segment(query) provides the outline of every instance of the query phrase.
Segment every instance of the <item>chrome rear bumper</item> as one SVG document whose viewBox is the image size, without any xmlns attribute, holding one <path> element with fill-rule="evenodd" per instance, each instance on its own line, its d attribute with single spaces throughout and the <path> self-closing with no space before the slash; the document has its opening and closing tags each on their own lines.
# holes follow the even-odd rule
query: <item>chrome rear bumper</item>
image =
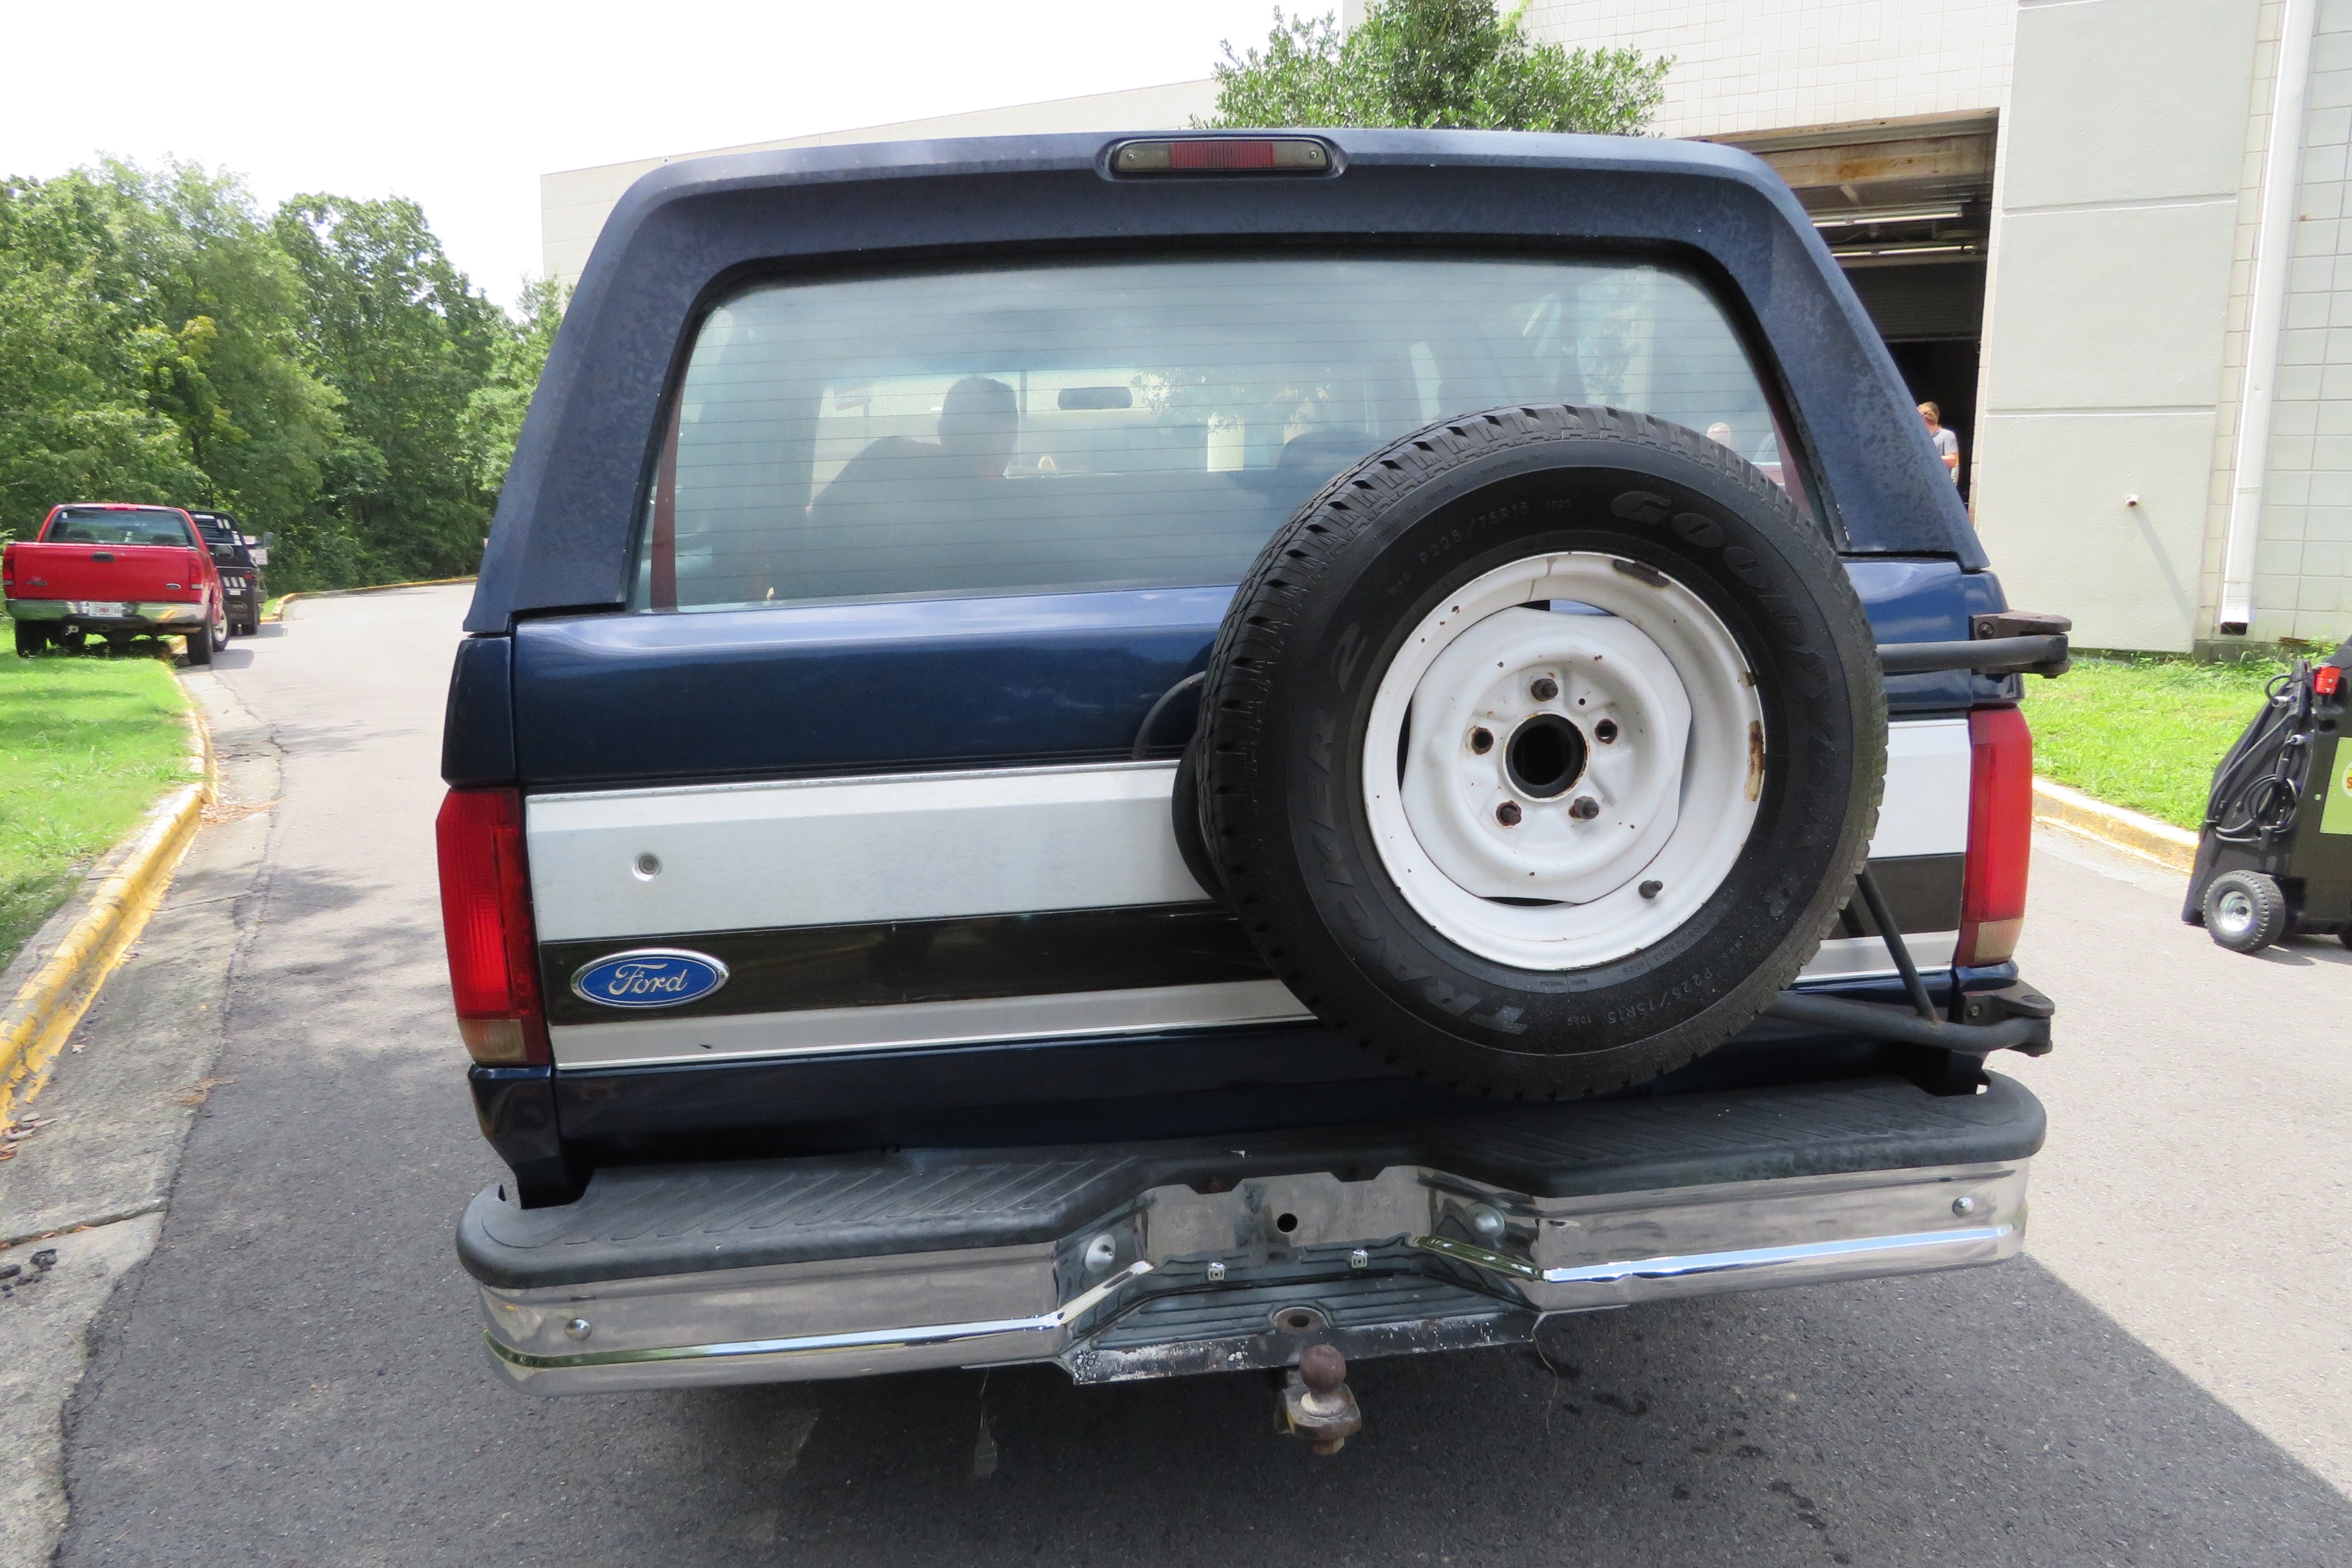
<svg viewBox="0 0 2352 1568">
<path fill-rule="evenodd" d="M 69 613 L 70 605 L 80 601 L 11 597 L 5 601 L 8 616 L 19 621 L 71 622 L 95 629 L 194 625 L 204 620 L 204 605 L 196 602 L 123 602 L 121 616 L 97 616 Z"/>
<path fill-rule="evenodd" d="M 1083 1384 L 1292 1364 L 1307 1343 L 1331 1342 L 1350 1358 L 1523 1342 L 1545 1317 L 1687 1296 L 1969 1267 L 2008 1259 L 2021 1249 L 2025 1221 L 2025 1159 L 1825 1174 L 1538 1199 L 1423 1166 L 1390 1166 L 1368 1181 L 1321 1173 L 1247 1178 L 1223 1193 L 1159 1184 L 1054 1241 L 730 1268 L 536 1288 L 480 1288 L 491 1363 L 516 1385 L 547 1394 L 845 1377 L 906 1370 L 1054 1362 Z"/>
</svg>

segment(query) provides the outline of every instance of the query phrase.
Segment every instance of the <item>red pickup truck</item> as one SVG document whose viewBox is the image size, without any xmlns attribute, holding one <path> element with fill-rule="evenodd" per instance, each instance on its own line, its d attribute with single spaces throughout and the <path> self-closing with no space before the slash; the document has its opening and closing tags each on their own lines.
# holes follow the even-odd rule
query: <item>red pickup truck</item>
<svg viewBox="0 0 2352 1568">
<path fill-rule="evenodd" d="M 93 633 L 115 643 L 137 636 L 184 636 L 189 664 L 206 665 L 227 640 L 227 614 L 221 579 L 196 524 L 187 511 L 179 508 L 111 503 L 77 503 L 53 507 L 34 542 L 11 542 L 0 554 L 0 580 L 19 656 L 29 657 L 50 646 L 77 647 Z"/>
</svg>

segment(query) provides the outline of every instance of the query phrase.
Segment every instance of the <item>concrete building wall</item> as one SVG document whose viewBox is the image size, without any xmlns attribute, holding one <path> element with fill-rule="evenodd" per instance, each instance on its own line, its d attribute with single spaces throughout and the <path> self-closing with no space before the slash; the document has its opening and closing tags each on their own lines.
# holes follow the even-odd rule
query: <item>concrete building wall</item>
<svg viewBox="0 0 2352 1568">
<path fill-rule="evenodd" d="M 2212 467 L 2259 9 L 2258 0 L 2030 0 L 2018 11 L 2016 56 L 1997 188 L 1976 479 L 1975 517 L 2014 603 L 2071 614 L 2083 646 L 2188 651 L 2200 635 Z"/>
<path fill-rule="evenodd" d="M 2304 121 L 2297 207 L 2255 560 L 2253 615 L 2247 636 L 2261 642 L 2287 637 L 2333 640 L 2352 630 L 2352 205 L 2347 205 L 2347 153 L 2352 153 L 2352 3 L 2324 0 L 2317 16 Z M 2216 543 L 2208 563 L 2217 587 L 2233 454 L 2225 444 L 2216 460 Z M 2257 180 L 2275 83 L 2264 80 L 2261 91 L 2263 112 L 2247 139 Z M 2263 77 L 2271 77 L 2284 5 L 2265 4 Z M 2251 261 L 2242 258 L 2235 307 L 2238 347 L 2232 364 L 2242 363 L 2244 301 L 2250 293 Z M 2252 201 L 2240 254 L 2250 258 Z M 2236 376 L 2232 375 L 2231 414 L 2235 415 Z"/>
<path fill-rule="evenodd" d="M 1573 47 L 1631 47 L 1675 57 L 1654 135 L 1716 137 L 1759 131 L 1958 113 L 2000 107 L 2006 94 L 2017 0 L 1950 0 L 1927 7 L 1913 0 L 1532 0 L 1527 21 L 1531 34 Z"/>
<path fill-rule="evenodd" d="M 674 154 L 542 175 L 542 270 L 568 283 L 576 281 L 607 216 L 629 185 L 646 173 L 667 163 L 710 154 L 959 136 L 1178 129 L 1212 111 L 1216 98 L 1213 80 L 1202 79 Z"/>
</svg>

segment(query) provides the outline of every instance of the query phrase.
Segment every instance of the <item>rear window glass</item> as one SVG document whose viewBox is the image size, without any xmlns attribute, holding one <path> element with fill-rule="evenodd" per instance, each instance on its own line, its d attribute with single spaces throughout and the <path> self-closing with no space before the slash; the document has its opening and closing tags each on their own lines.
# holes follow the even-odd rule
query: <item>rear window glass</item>
<svg viewBox="0 0 2352 1568">
<path fill-rule="evenodd" d="M 997 269 L 752 287 L 712 312 L 696 342 L 646 504 L 632 604 L 648 609 L 1235 583 L 1271 531 L 1328 479 L 1370 451 L 1439 419 L 1521 402 L 1595 402 L 1660 416 L 1712 436 L 1780 478 L 1780 455 L 1766 396 L 1737 336 L 1709 296 L 1686 278 L 1650 265 L 1514 259 L 1228 258 Z"/>
<path fill-rule="evenodd" d="M 47 542 L 132 545 L 192 546 L 187 523 L 182 513 L 174 510 L 74 508 L 66 510 L 53 521 L 42 540 Z"/>
</svg>

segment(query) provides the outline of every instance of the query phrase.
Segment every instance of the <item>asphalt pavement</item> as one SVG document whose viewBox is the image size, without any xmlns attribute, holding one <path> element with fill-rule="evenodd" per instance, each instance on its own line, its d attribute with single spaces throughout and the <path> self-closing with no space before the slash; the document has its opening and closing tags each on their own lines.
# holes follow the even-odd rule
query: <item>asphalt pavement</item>
<svg viewBox="0 0 2352 1568">
<path fill-rule="evenodd" d="M 37 1108 L 99 1124 L 108 1072 L 161 1055 L 149 1088 L 180 1120 L 100 1159 L 179 1162 L 154 1251 L 115 1287 L 88 1334 L 90 1363 L 67 1414 L 65 1564 L 328 1565 L 1010 1563 L 1578 1564 L 2338 1564 L 2352 1561 L 2352 1278 L 2343 1230 L 2352 1123 L 2352 952 L 2310 942 L 2258 960 L 2222 953 L 2177 921 L 2179 879 L 2067 840 L 2038 858 L 2025 973 L 2061 1002 L 2059 1052 L 2009 1064 L 2051 1107 L 2025 1260 L 1995 1269 L 1661 1305 L 1556 1321 L 1537 1347 L 1360 1363 L 1351 1373 L 1369 1427 L 1332 1460 L 1275 1436 L 1268 1387 L 1250 1374 L 1081 1389 L 1050 1368 L 546 1402 L 494 1383 L 449 1235 L 462 1204 L 499 1169 L 473 1127 L 442 971 L 431 841 L 442 690 L 466 588 L 299 601 L 285 635 L 236 643 L 215 668 L 217 721 L 244 736 L 269 799 L 199 851 L 157 931 Z M 139 1007 L 142 964 L 191 962 L 169 934 L 207 898 L 235 955 L 218 1019 L 179 1033 Z M 11 1167 L 48 1159 L 51 1190 L 75 1167 L 42 1136 Z M 992 1474 L 974 1461 L 983 1421 L 998 1450 Z M 154 1224 L 153 1205 L 90 1236 Z"/>
</svg>

